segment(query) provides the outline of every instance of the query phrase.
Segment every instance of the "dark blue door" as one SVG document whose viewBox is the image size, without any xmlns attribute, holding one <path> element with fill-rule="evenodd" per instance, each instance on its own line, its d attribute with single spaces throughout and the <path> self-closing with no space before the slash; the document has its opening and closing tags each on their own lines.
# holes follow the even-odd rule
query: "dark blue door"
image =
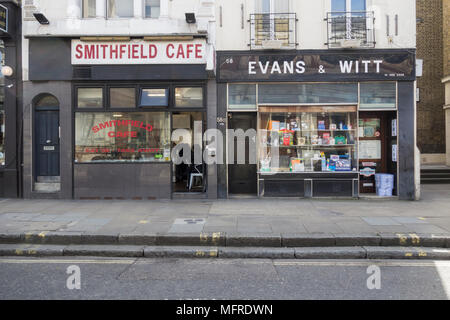
<svg viewBox="0 0 450 320">
<path fill-rule="evenodd" d="M 36 161 L 36 177 L 55 176 L 60 176 L 60 156 L 59 121 L 59 111 L 36 111 L 35 126 L 35 139 Z"/>
</svg>

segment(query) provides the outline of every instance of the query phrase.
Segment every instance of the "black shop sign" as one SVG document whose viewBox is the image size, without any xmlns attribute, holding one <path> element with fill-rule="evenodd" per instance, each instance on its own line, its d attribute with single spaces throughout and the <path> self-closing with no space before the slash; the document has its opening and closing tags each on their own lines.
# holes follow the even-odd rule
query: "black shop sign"
<svg viewBox="0 0 450 320">
<path fill-rule="evenodd" d="M 368 80 L 411 81 L 415 80 L 415 52 L 406 50 L 389 50 L 383 51 L 372 50 L 359 52 L 328 51 L 284 53 L 265 53 L 257 54 L 250 52 L 246 53 L 218 52 L 218 73 L 217 77 L 219 82 L 258 81 L 357 81 Z"/>
</svg>

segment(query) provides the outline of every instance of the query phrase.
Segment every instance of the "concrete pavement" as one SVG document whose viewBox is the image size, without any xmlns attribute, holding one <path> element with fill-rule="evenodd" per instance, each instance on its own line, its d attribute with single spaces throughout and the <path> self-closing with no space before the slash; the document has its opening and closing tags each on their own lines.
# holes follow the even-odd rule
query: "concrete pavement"
<svg viewBox="0 0 450 320">
<path fill-rule="evenodd" d="M 67 246 L 79 245 L 138 246 L 144 252 L 144 247 L 153 248 L 185 246 L 217 248 L 218 256 L 223 248 L 274 248 L 355 247 L 407 247 L 450 248 L 450 185 L 423 185 L 422 190 L 422 200 L 415 202 L 387 200 L 311 200 L 277 199 L 241 199 L 206 201 L 183 200 L 161 201 L 128 201 L 120 200 L 104 201 L 70 200 L 0 200 L 0 250 L 3 255 L 15 245 L 20 252 L 34 252 L 35 250 L 21 250 L 35 244 L 50 252 L 67 252 Z M 52 251 L 50 245 L 63 247 Z M 236 256 L 236 252 L 229 255 Z"/>
</svg>

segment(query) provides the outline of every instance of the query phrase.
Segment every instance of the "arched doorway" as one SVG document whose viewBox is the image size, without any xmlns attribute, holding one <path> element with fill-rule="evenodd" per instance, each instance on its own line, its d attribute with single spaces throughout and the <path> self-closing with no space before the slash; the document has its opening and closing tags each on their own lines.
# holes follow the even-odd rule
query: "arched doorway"
<svg viewBox="0 0 450 320">
<path fill-rule="evenodd" d="M 52 192 L 59 191 L 60 187 L 60 139 L 59 116 L 59 101 L 53 95 L 47 94 L 41 94 L 35 98 L 34 103 L 34 165 L 35 191 L 41 191 Z M 37 184 L 41 184 L 38 189 Z"/>
</svg>

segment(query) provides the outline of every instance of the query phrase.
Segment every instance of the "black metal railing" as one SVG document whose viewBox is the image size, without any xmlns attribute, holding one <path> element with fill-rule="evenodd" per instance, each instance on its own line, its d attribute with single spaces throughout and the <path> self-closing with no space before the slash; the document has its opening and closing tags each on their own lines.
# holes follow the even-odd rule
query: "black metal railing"
<svg viewBox="0 0 450 320">
<path fill-rule="evenodd" d="M 295 49 L 297 45 L 296 24 L 297 22 L 296 13 L 265 13 L 261 14 L 250 14 L 250 49 L 263 49 L 272 46 L 280 45 L 280 48 L 291 49 Z"/>
<path fill-rule="evenodd" d="M 334 48 L 345 47 L 349 45 L 353 46 L 362 47 L 374 48 L 376 43 L 375 38 L 375 16 L 373 11 L 355 11 L 351 12 L 329 12 L 325 21 L 327 21 L 327 44 L 329 48 Z"/>
</svg>

